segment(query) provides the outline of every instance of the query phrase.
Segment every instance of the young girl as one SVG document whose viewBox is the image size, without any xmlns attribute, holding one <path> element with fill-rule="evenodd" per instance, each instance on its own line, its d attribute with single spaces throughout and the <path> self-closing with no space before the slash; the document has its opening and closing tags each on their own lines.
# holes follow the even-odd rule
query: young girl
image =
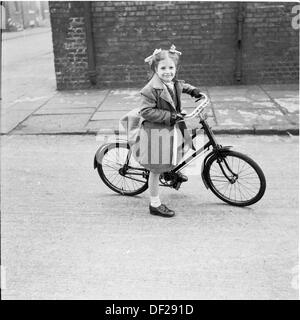
<svg viewBox="0 0 300 320">
<path fill-rule="evenodd" d="M 159 196 L 159 180 L 160 174 L 169 171 L 175 167 L 180 157 L 179 153 L 177 154 L 178 147 L 184 143 L 192 147 L 191 138 L 184 133 L 186 127 L 181 114 L 181 92 L 189 94 L 193 97 L 198 98 L 202 96 L 199 89 L 176 79 L 176 72 L 181 52 L 177 51 L 173 44 L 169 50 L 156 49 L 151 56 L 148 57 L 144 60 L 150 65 L 153 75 L 151 79 L 145 87 L 141 90 L 142 100 L 142 105 L 140 111 L 140 115 L 143 120 L 140 131 L 139 152 L 138 160 L 140 164 L 150 171 L 148 184 L 150 193 L 150 203 L 149 208 L 151 214 L 166 217 L 172 217 L 176 213 L 165 205 L 161 203 Z M 187 177 L 178 172 L 178 180 L 182 182 L 187 181 Z"/>
</svg>

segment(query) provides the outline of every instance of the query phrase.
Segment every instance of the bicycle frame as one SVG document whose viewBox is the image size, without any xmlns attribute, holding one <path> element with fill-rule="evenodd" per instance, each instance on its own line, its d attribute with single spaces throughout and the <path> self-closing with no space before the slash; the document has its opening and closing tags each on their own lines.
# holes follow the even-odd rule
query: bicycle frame
<svg viewBox="0 0 300 320">
<path fill-rule="evenodd" d="M 209 140 L 206 144 L 204 144 L 201 148 L 197 150 L 185 160 L 179 163 L 175 168 L 170 171 L 172 172 L 176 172 L 182 169 L 186 166 L 188 165 L 200 155 L 207 149 L 208 149 L 212 146 L 214 150 L 218 150 L 222 149 L 222 146 L 218 145 L 214 135 L 209 125 L 204 117 L 200 116 L 200 123 Z M 136 168 L 130 167 L 128 164 L 132 153 L 131 149 L 128 153 L 126 161 L 124 167 L 124 174 L 126 170 L 131 168 L 135 170 L 141 171 L 141 173 L 129 173 L 132 175 L 144 175 L 149 170 L 142 168 Z M 192 134 L 192 139 L 194 139 L 197 135 L 197 133 Z"/>
<path fill-rule="evenodd" d="M 201 148 L 197 150 L 185 160 L 178 164 L 175 168 L 170 171 L 175 172 L 176 172 L 188 165 L 194 160 L 207 149 L 208 149 L 212 146 L 214 150 L 220 146 L 217 143 L 213 133 L 210 127 L 204 118 L 201 118 L 200 123 L 209 140 L 206 144 L 204 144 Z M 194 139 L 197 135 L 196 133 L 192 135 L 192 139 Z"/>
</svg>

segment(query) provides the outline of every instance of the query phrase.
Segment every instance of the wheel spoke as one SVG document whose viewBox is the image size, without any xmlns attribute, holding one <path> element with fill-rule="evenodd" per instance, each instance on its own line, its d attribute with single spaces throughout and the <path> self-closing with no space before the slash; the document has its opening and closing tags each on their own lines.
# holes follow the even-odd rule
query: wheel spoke
<svg viewBox="0 0 300 320">
<path fill-rule="evenodd" d="M 226 188 L 224 192 L 224 195 L 226 195 L 227 190 L 230 185 L 228 182 L 226 185 Z"/>
<path fill-rule="evenodd" d="M 109 168 L 114 169 L 112 170 L 117 170 L 122 166 L 118 167 L 118 168 L 111 165 L 108 165 L 106 162 L 104 165 Z"/>
<path fill-rule="evenodd" d="M 245 189 L 250 191 L 251 192 L 255 193 L 255 191 L 254 191 L 249 188 L 244 184 L 238 181 L 236 182 L 238 183 L 245 188 Z"/>
<path fill-rule="evenodd" d="M 246 170 L 253 170 L 253 168 L 252 167 L 248 167 L 243 170 L 241 171 L 238 171 L 239 176 L 242 172 L 244 172 L 244 173 L 248 171 Z"/>
<path fill-rule="evenodd" d="M 240 190 L 240 199 L 243 200 L 242 193 L 241 189 L 239 184 L 237 185 L 239 190 Z"/>
<path fill-rule="evenodd" d="M 241 190 L 240 185 L 241 184 L 238 184 L 240 192 L 241 197 L 241 201 L 242 201 L 244 196 L 244 200 L 248 200 L 247 199 L 245 196 L 243 191 Z"/>
<path fill-rule="evenodd" d="M 254 175 L 252 178 L 257 178 L 258 178 L 256 173 L 254 172 L 252 172 L 247 174 L 241 175 L 239 173 L 239 177 L 242 178 L 247 177 L 247 179 L 251 178 L 251 177 L 249 176 Z"/>
<path fill-rule="evenodd" d="M 212 181 L 217 182 L 229 183 L 229 182 L 226 178 L 224 179 L 212 179 Z"/>
</svg>

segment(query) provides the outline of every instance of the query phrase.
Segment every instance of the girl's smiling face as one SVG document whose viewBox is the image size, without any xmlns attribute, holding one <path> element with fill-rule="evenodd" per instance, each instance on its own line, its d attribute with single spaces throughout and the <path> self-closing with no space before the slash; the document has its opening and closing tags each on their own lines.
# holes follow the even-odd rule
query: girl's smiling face
<svg viewBox="0 0 300 320">
<path fill-rule="evenodd" d="M 171 82 L 175 76 L 176 72 L 176 67 L 174 62 L 172 59 L 166 58 L 168 59 L 161 60 L 158 64 L 156 70 L 156 72 L 160 79 L 164 81 L 165 82 Z"/>
</svg>

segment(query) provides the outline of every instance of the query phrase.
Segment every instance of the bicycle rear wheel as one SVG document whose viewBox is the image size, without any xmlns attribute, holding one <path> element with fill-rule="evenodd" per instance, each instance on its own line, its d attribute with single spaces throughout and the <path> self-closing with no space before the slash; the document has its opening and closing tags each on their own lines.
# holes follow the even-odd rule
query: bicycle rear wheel
<svg viewBox="0 0 300 320">
<path fill-rule="evenodd" d="M 266 180 L 263 172 L 256 162 L 247 156 L 238 152 L 232 151 L 228 151 L 226 152 L 222 152 L 220 156 L 216 154 L 209 158 L 205 166 L 205 176 L 209 187 L 214 194 L 223 201 L 232 205 L 239 206 L 248 206 L 253 204 L 260 200 L 263 196 L 266 188 Z"/>
<path fill-rule="evenodd" d="M 130 153 L 130 146 L 126 143 L 112 143 L 103 148 L 96 162 L 98 174 L 104 183 L 112 190 L 123 195 L 133 196 L 144 192 L 148 187 L 148 177 L 147 170 L 140 166 Z"/>
</svg>

